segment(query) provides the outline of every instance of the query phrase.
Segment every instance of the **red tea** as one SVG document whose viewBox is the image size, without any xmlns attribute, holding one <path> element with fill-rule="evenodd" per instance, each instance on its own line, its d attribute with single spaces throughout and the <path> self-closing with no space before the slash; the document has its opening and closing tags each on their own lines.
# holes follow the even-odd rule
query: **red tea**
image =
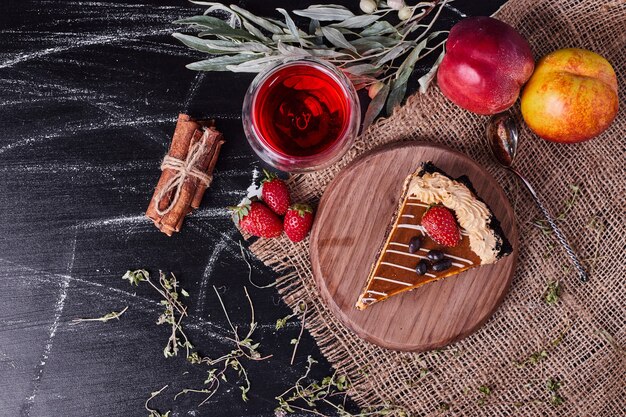
<svg viewBox="0 0 626 417">
<path fill-rule="evenodd" d="M 253 106 L 253 121 L 261 137 L 271 149 L 280 154 L 297 157 L 305 157 L 320 154 L 331 147 L 341 136 L 347 128 L 350 118 L 350 103 L 346 91 L 332 75 L 322 69 L 303 63 L 287 66 L 276 71 L 260 87 Z"/>
</svg>

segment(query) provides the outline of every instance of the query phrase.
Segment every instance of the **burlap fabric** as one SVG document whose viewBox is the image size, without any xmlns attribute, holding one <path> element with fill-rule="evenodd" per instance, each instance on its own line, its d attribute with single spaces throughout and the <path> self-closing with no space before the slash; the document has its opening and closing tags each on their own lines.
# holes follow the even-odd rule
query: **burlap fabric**
<svg viewBox="0 0 626 417">
<path fill-rule="evenodd" d="M 571 184 L 581 187 L 576 201 L 559 223 L 591 274 L 589 283 L 580 283 L 568 257 L 552 236 L 531 224 L 542 217 L 526 190 L 513 177 L 493 162 L 482 139 L 487 118 L 469 113 L 448 102 L 435 86 L 424 95 L 414 95 L 388 119 L 381 120 L 364 134 L 343 160 L 324 171 L 292 177 L 290 184 L 296 199 L 316 203 L 333 177 L 355 157 L 382 144 L 397 141 L 425 140 L 442 143 L 465 153 L 487 168 L 505 189 L 514 208 L 520 233 L 520 255 L 517 269 L 509 295 L 490 320 L 474 334 L 438 352 L 404 353 L 385 350 L 362 340 L 345 328 L 322 302 L 312 276 L 307 241 L 294 245 L 285 239 L 258 241 L 252 246 L 253 253 L 281 274 L 278 287 L 286 302 L 294 308 L 300 299 L 308 303 L 307 327 L 334 368 L 352 378 L 351 396 L 360 406 L 395 405 L 411 415 L 518 416 L 624 416 L 626 412 L 626 280 L 624 276 L 626 269 L 626 180 L 626 118 L 623 101 L 626 96 L 626 5 L 624 1 L 554 0 L 510 0 L 495 16 L 513 25 L 528 39 L 537 58 L 562 47 L 581 47 L 600 53 L 612 63 L 618 75 L 622 105 L 617 119 L 609 130 L 592 141 L 575 145 L 554 144 L 538 138 L 524 126 L 516 165 L 527 177 L 555 215 L 567 209 L 566 201 L 572 196 Z M 559 280 L 564 291 L 556 304 L 550 305 L 543 300 L 547 282 Z M 547 381 L 552 378 L 560 381 L 559 395 L 564 399 L 563 405 L 551 405 Z M 485 385 L 492 391 L 488 396 L 478 388 Z M 520 118 L 518 105 L 513 112 Z"/>
</svg>

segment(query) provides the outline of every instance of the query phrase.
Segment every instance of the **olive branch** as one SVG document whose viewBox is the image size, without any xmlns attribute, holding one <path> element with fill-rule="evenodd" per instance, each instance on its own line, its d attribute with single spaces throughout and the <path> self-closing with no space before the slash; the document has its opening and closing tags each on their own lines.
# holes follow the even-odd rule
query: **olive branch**
<svg viewBox="0 0 626 417">
<path fill-rule="evenodd" d="M 301 30 L 288 12 L 280 7 L 275 10 L 282 15 L 283 20 L 257 16 L 247 10 L 235 5 L 227 6 L 219 2 L 191 1 L 197 4 L 209 6 L 204 14 L 176 20 L 175 24 L 187 25 L 198 33 L 194 36 L 175 32 L 174 37 L 190 48 L 210 54 L 209 58 L 188 64 L 187 68 L 199 71 L 224 71 L 258 73 L 269 67 L 287 59 L 312 57 L 325 60 L 339 67 L 350 79 L 357 89 L 367 88 L 371 100 L 365 115 L 363 125 L 365 129 L 385 107 L 388 114 L 401 103 L 406 94 L 408 80 L 418 62 L 435 51 L 440 51 L 440 55 L 431 69 L 418 80 L 421 92 L 425 91 L 435 76 L 436 70 L 443 57 L 447 31 L 432 31 L 433 26 L 448 0 L 421 1 L 414 5 L 407 5 L 402 1 L 381 1 L 367 0 L 360 3 L 364 13 L 356 15 L 344 6 L 331 4 L 310 6 L 302 10 L 294 10 L 292 14 L 308 19 L 308 31 Z M 393 25 L 387 17 L 396 10 L 399 22 Z M 226 20 L 220 19 L 217 15 L 223 16 Z"/>
</svg>

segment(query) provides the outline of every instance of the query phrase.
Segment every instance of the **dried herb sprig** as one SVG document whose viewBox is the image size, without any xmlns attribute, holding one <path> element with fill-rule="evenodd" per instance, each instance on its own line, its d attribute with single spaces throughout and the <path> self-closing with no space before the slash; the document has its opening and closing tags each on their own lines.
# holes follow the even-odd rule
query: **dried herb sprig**
<svg viewBox="0 0 626 417">
<path fill-rule="evenodd" d="M 559 300 L 560 296 L 562 292 L 562 288 L 558 280 L 554 281 L 551 281 L 547 284 L 543 294 L 543 298 L 547 305 L 552 305 L 556 304 Z"/>
<path fill-rule="evenodd" d="M 197 4 L 210 6 L 203 15 L 180 19 L 173 23 L 188 25 L 198 31 L 197 37 L 175 32 L 173 36 L 189 47 L 210 54 L 210 58 L 186 65 L 189 69 L 203 71 L 259 72 L 270 66 L 287 59 L 312 57 L 325 60 L 338 66 L 348 75 L 357 88 L 368 88 L 371 100 L 364 119 L 364 127 L 368 126 L 386 105 L 387 113 L 400 104 L 406 93 L 408 80 L 418 62 L 434 51 L 441 51 L 439 58 L 429 72 L 418 80 L 421 91 L 425 91 L 435 75 L 436 70 L 442 58 L 447 31 L 431 31 L 434 24 L 448 0 L 431 0 L 403 6 L 399 13 L 397 6 L 384 1 L 373 2 L 375 7 L 361 8 L 368 13 L 356 15 L 344 6 L 331 4 L 310 6 L 303 10 L 293 10 L 293 14 L 309 19 L 307 31 L 300 29 L 286 10 L 281 8 L 275 10 L 283 16 L 284 21 L 255 15 L 249 11 L 235 5 L 227 6 L 221 3 L 202 1 L 191 1 Z M 392 12 L 398 12 L 400 22 L 394 25 L 384 18 Z M 211 16 L 212 12 L 227 15 L 227 21 Z"/>
<path fill-rule="evenodd" d="M 517 368 L 523 368 L 534 365 L 538 364 L 548 359 L 550 353 L 561 344 L 565 336 L 571 327 L 571 323 L 568 323 L 564 329 L 559 333 L 557 337 L 552 340 L 549 344 L 544 345 L 541 349 L 530 354 L 529 356 L 522 360 L 515 361 L 514 364 Z"/>
<path fill-rule="evenodd" d="M 160 390 L 152 392 L 150 396 L 146 401 L 144 405 L 145 408 L 149 413 L 148 417 L 169 417 L 171 412 L 172 411 L 168 411 L 164 413 L 152 408 L 148 405 L 150 401 L 160 394 L 160 393 L 170 386 L 168 385 L 163 386 Z"/>
<path fill-rule="evenodd" d="M 523 368 L 529 365 L 534 365 L 548 358 L 548 353 L 546 349 L 542 349 L 541 351 L 534 352 L 525 359 L 520 361 L 514 362 L 518 368 Z"/>
<path fill-rule="evenodd" d="M 157 325 L 168 324 L 171 326 L 171 334 L 165 347 L 163 352 L 165 357 L 177 356 L 179 348 L 185 348 L 187 357 L 190 357 L 190 351 L 193 347 L 184 331 L 181 323 L 183 318 L 187 316 L 187 308 L 179 300 L 180 296 L 188 297 L 190 295 L 183 289 L 178 287 L 178 282 L 174 274 L 168 275 L 159 270 L 159 278 L 158 285 L 153 282 L 150 278 L 150 274 L 147 270 L 142 269 L 133 271 L 128 270 L 122 278 L 127 280 L 133 285 L 138 286 L 140 282 L 146 282 L 156 290 L 162 297 L 161 303 L 164 307 L 164 311 L 159 317 L 157 321 Z"/>
<path fill-rule="evenodd" d="M 265 285 L 259 285 L 253 282 L 252 279 L 252 266 L 245 255 L 245 252 L 242 244 L 239 240 L 239 245 L 242 258 L 246 264 L 248 268 L 248 280 L 250 284 L 259 289 L 271 288 L 277 285 L 277 281 L 275 281 L 269 284 Z"/>
<path fill-rule="evenodd" d="M 84 322 L 95 322 L 93 321 L 106 322 L 115 319 L 119 320 L 120 317 L 127 311 L 129 307 L 127 305 L 123 310 L 119 311 L 113 311 L 104 315 L 100 317 L 92 318 L 81 318 L 73 319 L 70 324 L 73 325 Z"/>
<path fill-rule="evenodd" d="M 553 406 L 558 406 L 562 404 L 566 399 L 560 395 L 559 390 L 561 386 L 561 382 L 554 378 L 549 378 L 545 384 L 549 396 L 546 401 L 545 397 L 528 399 L 523 400 L 514 402 L 512 404 L 517 407 L 521 407 L 530 405 L 535 404 L 543 404 L 547 403 Z"/>
<path fill-rule="evenodd" d="M 290 364 L 293 365 L 295 358 L 296 352 L 298 347 L 305 328 L 306 315 L 308 308 L 307 304 L 303 301 L 299 301 L 297 304 L 297 308 L 295 312 L 277 320 L 275 328 L 278 330 L 284 327 L 287 321 L 294 317 L 300 315 L 300 324 L 301 322 L 300 331 L 298 337 L 291 340 L 291 344 L 294 345 L 293 353 L 292 354 Z"/>
<path fill-rule="evenodd" d="M 483 406 L 491 395 L 492 393 L 492 389 L 487 385 L 482 385 L 478 387 L 478 391 L 481 395 L 482 396 L 478 399 L 477 403 L 479 406 Z"/>
<path fill-rule="evenodd" d="M 321 416 L 327 416 L 317 409 L 321 406 L 329 407 L 343 417 L 354 417 L 381 416 L 393 414 L 402 417 L 406 417 L 407 413 L 402 409 L 392 406 L 380 406 L 368 407 L 355 414 L 348 412 L 345 408 L 345 402 L 347 398 L 347 391 L 350 387 L 350 382 L 346 376 L 335 373 L 331 376 L 324 377 L 321 381 L 314 381 L 305 385 L 304 381 L 306 381 L 311 371 L 312 367 L 317 361 L 308 355 L 305 372 L 294 385 L 276 398 L 279 404 L 275 411 L 276 417 L 283 417 L 288 414 L 300 411 Z M 331 401 L 334 397 L 339 397 L 339 401 Z"/>
<path fill-rule="evenodd" d="M 557 379 L 551 378 L 547 381 L 546 385 L 548 389 L 550 395 L 549 399 L 549 403 L 554 406 L 559 406 L 564 402 L 564 398 L 558 392 L 560 388 L 561 384 Z"/>
<path fill-rule="evenodd" d="M 259 353 L 258 348 L 260 344 L 253 341 L 253 336 L 258 324 L 255 319 L 254 307 L 246 287 L 243 288 L 250 307 L 251 316 L 248 331 L 243 338 L 239 336 L 238 328 L 234 326 L 227 311 L 223 301 L 216 287 L 213 287 L 234 336 L 226 338 L 235 344 L 235 348 L 230 352 L 215 359 L 207 357 L 202 357 L 196 352 L 192 353 L 187 359 L 193 364 L 205 364 L 210 367 L 207 378 L 204 382 L 206 387 L 198 389 L 187 388 L 182 390 L 174 396 L 175 400 L 178 396 L 190 393 L 198 393 L 207 394 L 206 398 L 198 405 L 204 405 L 219 389 L 221 380 L 225 382 L 228 380 L 227 371 L 232 370 L 237 373 L 238 377 L 243 379 L 243 385 L 239 385 L 243 402 L 248 400 L 247 394 L 250 390 L 251 386 L 247 371 L 242 362 L 243 359 L 258 361 L 264 360 L 269 358 L 273 355 L 263 356 Z"/>
</svg>

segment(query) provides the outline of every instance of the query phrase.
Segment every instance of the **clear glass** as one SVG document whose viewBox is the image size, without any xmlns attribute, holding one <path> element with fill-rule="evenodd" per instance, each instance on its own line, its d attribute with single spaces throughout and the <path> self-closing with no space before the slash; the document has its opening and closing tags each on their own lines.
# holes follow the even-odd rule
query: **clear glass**
<svg viewBox="0 0 626 417">
<path fill-rule="evenodd" d="M 244 131 L 252 148 L 260 158 L 275 168 L 288 172 L 304 172 L 318 170 L 326 167 L 341 158 L 353 143 L 358 133 L 360 122 L 360 106 L 356 90 L 351 82 L 344 73 L 332 64 L 311 58 L 290 60 L 271 67 L 258 74 L 249 87 L 244 100 L 242 118 Z M 301 68 L 306 65 L 307 72 L 311 70 L 320 71 L 326 81 L 331 80 L 333 92 L 341 92 L 343 115 L 341 126 L 337 131 L 337 135 L 332 135 L 333 141 L 323 142 L 325 147 L 318 152 L 308 155 L 294 155 L 276 146 L 277 138 L 270 137 L 266 128 L 264 134 L 259 117 L 264 100 L 271 96 L 272 88 L 275 92 L 278 76 L 286 73 L 285 69 L 296 66 Z M 306 119 L 308 124 L 310 113 Z M 325 134 L 320 131 L 320 135 Z"/>
</svg>

